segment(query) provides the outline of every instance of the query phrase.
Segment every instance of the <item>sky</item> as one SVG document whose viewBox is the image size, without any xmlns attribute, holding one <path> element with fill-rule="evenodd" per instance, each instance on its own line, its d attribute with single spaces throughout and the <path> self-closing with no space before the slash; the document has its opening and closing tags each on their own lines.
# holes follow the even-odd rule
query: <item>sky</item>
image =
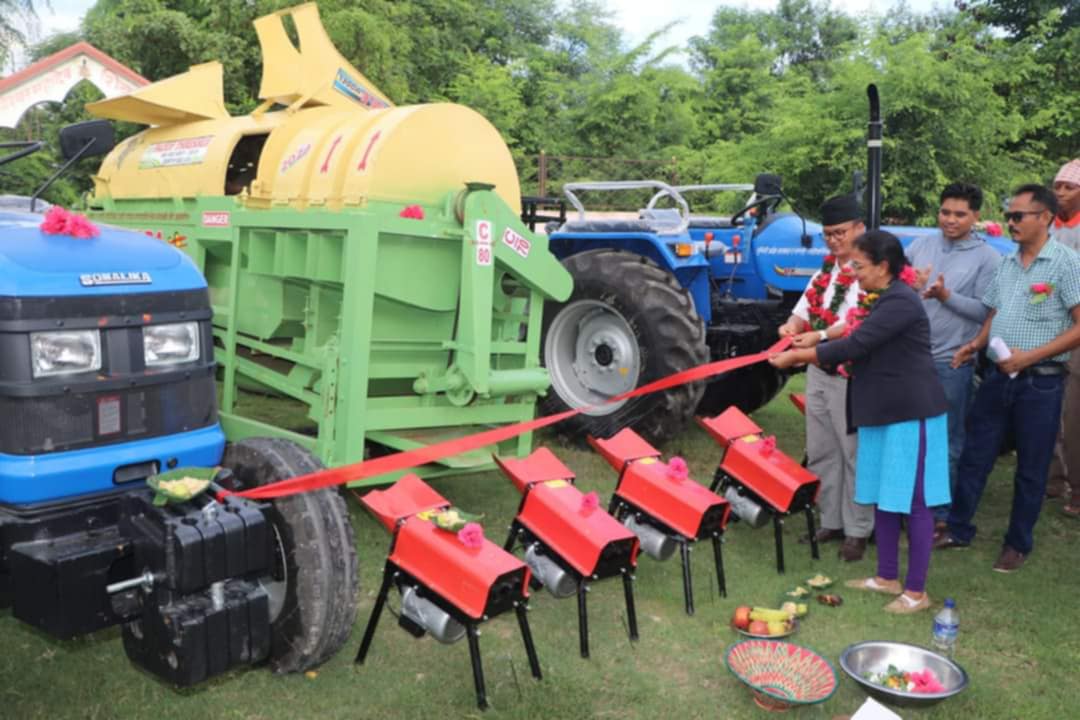
<svg viewBox="0 0 1080 720">
<path fill-rule="evenodd" d="M 614 15 L 614 20 L 625 32 L 630 45 L 642 40 L 651 32 L 674 20 L 678 20 L 679 24 L 660 39 L 660 46 L 683 46 L 690 37 L 705 33 L 714 10 L 721 5 L 759 9 L 772 9 L 777 4 L 777 0 L 679 0 L 675 2 L 663 2 L 656 0 L 605 0 Z M 52 32 L 75 29 L 88 8 L 94 4 L 94 0 L 51 0 L 51 7 L 39 11 L 42 38 Z M 831 0 L 831 6 L 854 16 L 882 15 L 894 7 L 898 0 Z M 915 12 L 926 12 L 938 7 L 951 7 L 951 0 L 905 0 L 906 6 Z"/>
</svg>

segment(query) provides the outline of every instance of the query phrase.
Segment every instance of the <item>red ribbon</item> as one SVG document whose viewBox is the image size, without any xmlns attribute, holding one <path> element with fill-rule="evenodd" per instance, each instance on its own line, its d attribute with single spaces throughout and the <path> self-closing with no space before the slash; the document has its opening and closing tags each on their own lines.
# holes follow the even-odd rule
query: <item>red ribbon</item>
<svg viewBox="0 0 1080 720">
<path fill-rule="evenodd" d="M 588 406 L 494 429 L 414 449 L 304 475 L 235 493 L 224 491 L 219 497 L 234 495 L 251 499 L 270 499 L 339 485 L 404 470 L 508 440 L 521 434 L 555 424 L 593 408 Z M 783 338 L 764 352 L 709 363 L 670 375 L 612 398 L 606 403 L 613 403 L 677 386 L 752 365 L 767 360 L 770 355 L 785 350 L 791 343 L 790 338 Z"/>
</svg>

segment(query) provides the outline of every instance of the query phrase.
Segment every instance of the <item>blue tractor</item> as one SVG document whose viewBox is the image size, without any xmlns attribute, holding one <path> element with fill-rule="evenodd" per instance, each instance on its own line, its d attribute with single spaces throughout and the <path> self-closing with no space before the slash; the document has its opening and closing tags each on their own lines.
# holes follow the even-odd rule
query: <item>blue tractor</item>
<svg viewBox="0 0 1080 720">
<path fill-rule="evenodd" d="M 93 238 L 43 232 L 41 215 L 30 212 L 35 199 L 5 198 L 0 202 L 0 412 L 6 420 L 0 426 L 0 607 L 10 606 L 15 617 L 57 638 L 68 638 L 121 624 L 125 650 L 133 662 L 178 687 L 191 685 L 236 667 L 266 661 L 278 672 L 303 671 L 329 658 L 346 641 L 356 614 L 358 578 L 354 538 L 343 499 L 335 491 L 318 491 L 262 504 L 209 492 L 165 505 L 146 482 L 167 472 L 211 468 L 212 488 L 237 490 L 315 471 L 320 463 L 301 447 L 281 439 L 258 438 L 227 445 L 218 418 L 210 299 L 204 277 L 181 250 L 135 232 L 105 227 Z M 110 125 L 94 121 L 66 128 L 60 136 L 66 167 L 80 157 L 104 154 L 114 146 Z M 41 143 L 12 143 L 17 147 L 0 164 L 35 151 Z"/>
<path fill-rule="evenodd" d="M 766 404 L 781 389 L 786 376 L 764 364 L 722 375 L 707 384 L 697 383 L 618 403 L 604 404 L 609 398 L 666 375 L 714 360 L 760 351 L 776 341 L 778 326 L 786 320 L 810 276 L 819 268 L 826 251 L 819 226 L 778 208 L 784 200 L 778 176 L 760 174 L 753 185 L 713 185 L 674 187 L 655 181 L 566 184 L 563 191 L 578 216 L 560 224 L 549 224 L 549 246 L 574 276 L 574 294 L 564 303 L 545 308 L 544 363 L 552 377 L 552 388 L 544 402 L 548 412 L 586 405 L 599 407 L 574 419 L 579 425 L 569 431 L 606 436 L 629 424 L 654 441 L 663 441 L 679 433 L 694 413 L 712 414 L 733 404 L 748 412 Z M 630 189 L 656 192 L 635 219 L 588 219 L 578 193 Z M 742 208 L 731 216 L 700 215 L 690 212 L 689 193 L 742 192 L 746 198 Z"/>
<path fill-rule="evenodd" d="M 576 183 L 564 185 L 564 194 L 578 217 L 567 220 L 564 203 L 558 221 L 548 223 L 549 246 L 574 277 L 574 293 L 565 303 L 545 305 L 543 360 L 553 383 L 542 407 L 550 414 L 572 407 L 593 406 L 587 412 L 564 422 L 568 437 L 591 435 L 605 437 L 628 425 L 659 443 L 678 434 L 693 414 L 715 414 L 734 404 L 747 413 L 766 404 L 782 387 L 787 376 L 764 363 L 721 375 L 704 384 L 692 384 L 612 404 L 608 399 L 664 376 L 707 362 L 760 351 L 777 341 L 777 327 L 785 321 L 827 252 L 820 225 L 779 209 L 786 200 L 779 175 L 761 174 L 752 185 L 704 185 L 673 187 L 657 181 Z M 645 189 L 655 192 L 645 207 L 629 219 L 589 219 L 578 193 Z M 880 216 L 881 125 L 876 88 L 868 87 L 871 115 L 868 137 L 867 225 L 877 228 Z M 730 217 L 692 213 L 688 194 L 743 192 L 743 206 Z M 553 204 L 542 198 L 526 198 L 525 222 L 548 220 L 536 208 Z M 889 227 L 906 244 L 934 228 Z M 1003 255 L 1013 251 L 1012 242 L 999 238 L 988 239 Z"/>
</svg>

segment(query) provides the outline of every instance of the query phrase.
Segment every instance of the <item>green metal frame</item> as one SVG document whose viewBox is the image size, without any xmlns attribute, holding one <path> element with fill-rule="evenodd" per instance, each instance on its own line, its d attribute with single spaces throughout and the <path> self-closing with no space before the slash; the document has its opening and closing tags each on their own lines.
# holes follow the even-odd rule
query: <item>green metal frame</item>
<svg viewBox="0 0 1080 720">
<path fill-rule="evenodd" d="M 247 209 L 237 197 L 213 197 L 182 200 L 105 200 L 90 213 L 98 220 L 148 231 L 182 245 L 207 278 L 213 310 L 217 361 L 222 368 L 221 423 L 230 441 L 256 436 L 287 437 L 309 448 L 329 466 L 359 462 L 374 442 L 385 450 L 403 450 L 534 417 L 537 396 L 548 388 L 548 375 L 539 362 L 542 309 L 545 298 L 566 299 L 573 285 L 569 275 L 547 250 L 546 238 L 533 235 L 490 187 L 474 186 L 447 195 L 441 207 L 425 207 L 425 220 L 400 218 L 403 205 L 373 202 L 344 210 Z M 249 387 L 303 402 L 315 429 L 312 435 L 294 432 L 237 411 L 238 392 Z M 491 452 L 521 456 L 531 450 L 531 433 L 500 445 L 419 469 L 427 477 L 490 467 Z M 229 213 L 228 227 L 203 227 L 201 219 L 205 213 Z M 527 249 L 501 241 L 506 230 L 526 240 Z M 380 484 L 392 479 L 382 476 L 358 484 Z M 485 241 L 477 236 L 485 221 L 490 230 Z"/>
</svg>

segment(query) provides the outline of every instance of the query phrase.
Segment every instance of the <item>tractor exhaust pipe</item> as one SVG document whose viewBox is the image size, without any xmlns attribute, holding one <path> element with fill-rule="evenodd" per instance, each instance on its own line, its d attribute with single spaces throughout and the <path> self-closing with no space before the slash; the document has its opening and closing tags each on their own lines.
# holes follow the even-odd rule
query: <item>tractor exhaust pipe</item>
<svg viewBox="0 0 1080 720">
<path fill-rule="evenodd" d="M 868 171 L 868 192 L 866 200 L 866 208 L 867 212 L 866 227 L 870 229 L 876 229 L 880 227 L 881 219 L 881 171 L 882 149 L 882 125 L 878 91 L 876 85 L 870 84 L 867 88 L 870 112 L 867 141 Z"/>
</svg>

